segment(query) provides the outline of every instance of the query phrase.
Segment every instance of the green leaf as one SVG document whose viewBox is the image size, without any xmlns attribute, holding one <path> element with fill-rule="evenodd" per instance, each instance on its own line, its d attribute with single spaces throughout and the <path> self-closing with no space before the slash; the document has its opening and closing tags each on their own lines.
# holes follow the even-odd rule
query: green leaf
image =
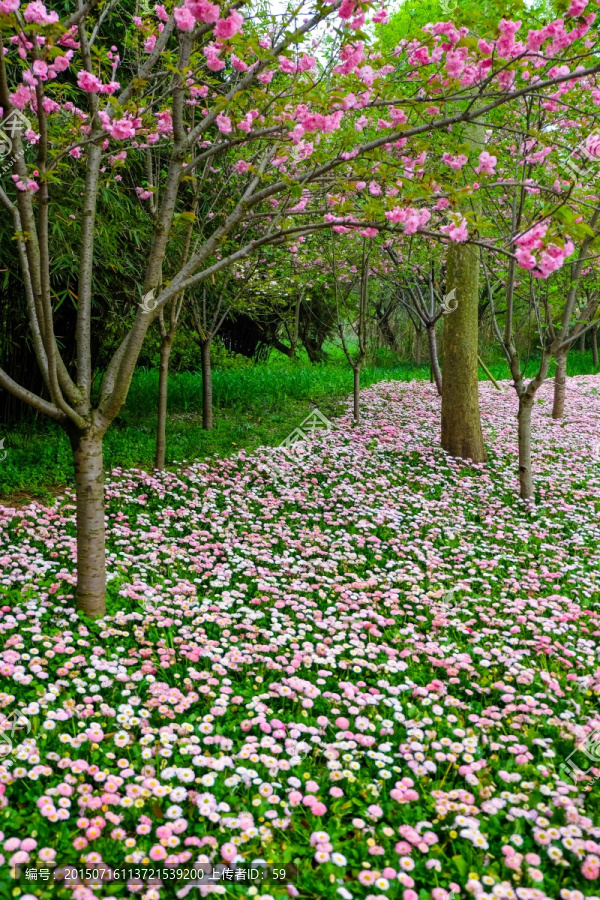
<svg viewBox="0 0 600 900">
<path fill-rule="evenodd" d="M 452 860 L 455 866 L 461 877 L 466 877 L 469 868 L 467 861 L 461 856 L 457 855 L 452 857 Z"/>
</svg>

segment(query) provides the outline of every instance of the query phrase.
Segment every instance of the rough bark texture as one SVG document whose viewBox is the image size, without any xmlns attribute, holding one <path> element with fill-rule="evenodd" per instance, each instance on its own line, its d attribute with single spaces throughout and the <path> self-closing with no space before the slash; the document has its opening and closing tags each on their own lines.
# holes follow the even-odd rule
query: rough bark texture
<svg viewBox="0 0 600 900">
<path fill-rule="evenodd" d="M 585 353 L 585 333 L 584 333 L 580 335 L 579 342 L 579 348 L 581 354 Z"/>
<path fill-rule="evenodd" d="M 554 386 L 554 399 L 552 413 L 553 419 L 563 419 L 564 411 L 566 388 L 566 369 L 567 355 L 565 352 L 556 355 L 555 383 Z"/>
<path fill-rule="evenodd" d="M 468 459 L 478 462 L 485 461 L 486 457 L 482 433 L 478 392 L 478 316 L 480 255 L 477 247 L 459 243 L 451 243 L 448 250 L 446 277 L 446 293 L 456 289 L 456 300 L 458 305 L 455 311 L 444 317 L 444 344 L 441 443 L 443 448 L 454 457 Z M 482 125 L 471 125 L 464 136 L 476 154 L 482 151 L 484 143 L 484 129 Z M 480 213 L 480 204 L 473 203 L 472 208 L 476 213 Z"/>
<path fill-rule="evenodd" d="M 531 423 L 533 403 L 533 397 L 523 396 L 519 398 L 518 427 L 519 471 L 520 493 L 521 498 L 525 500 L 533 499 L 534 493 L 531 456 Z"/>
<path fill-rule="evenodd" d="M 457 309 L 445 317 L 444 330 L 443 381 L 441 443 L 443 448 L 454 457 L 481 462 L 486 459 L 481 426 L 478 390 L 478 303 L 479 253 L 476 248 L 454 243 L 449 249 L 447 259 L 447 292 L 456 287 Z"/>
<path fill-rule="evenodd" d="M 210 340 L 205 340 L 201 345 L 202 379 L 203 403 L 203 429 L 208 430 L 212 430 L 213 426 L 213 409 L 212 386 L 212 376 L 211 359 Z"/>
<path fill-rule="evenodd" d="M 105 590 L 106 586 L 105 563 L 105 533 L 103 460 L 102 437 L 95 432 L 71 435 L 71 441 L 74 459 L 76 495 L 77 541 L 77 607 L 90 617 L 99 617 L 105 614 Z"/>
<path fill-rule="evenodd" d="M 421 332 L 415 328 L 414 347 L 415 364 L 420 367 L 421 361 Z"/>
<path fill-rule="evenodd" d="M 430 368 L 431 380 L 435 380 L 438 394 L 441 398 L 442 394 L 442 378 L 440 370 L 437 352 L 437 346 L 435 329 L 435 325 L 434 325 L 428 329 L 428 335 L 430 358 Z"/>
<path fill-rule="evenodd" d="M 354 421 L 359 424 L 360 420 L 360 367 L 356 367 L 354 370 L 354 387 L 353 402 Z"/>
<path fill-rule="evenodd" d="M 593 358 L 593 366 L 596 367 L 598 366 L 598 354 L 597 331 L 597 327 L 594 327 L 591 331 L 592 354 Z"/>
<path fill-rule="evenodd" d="M 158 407 L 157 436 L 156 442 L 155 469 L 164 470 L 165 464 L 168 387 L 169 362 L 172 346 L 172 341 L 167 338 L 163 338 L 161 342 L 159 374 Z"/>
</svg>

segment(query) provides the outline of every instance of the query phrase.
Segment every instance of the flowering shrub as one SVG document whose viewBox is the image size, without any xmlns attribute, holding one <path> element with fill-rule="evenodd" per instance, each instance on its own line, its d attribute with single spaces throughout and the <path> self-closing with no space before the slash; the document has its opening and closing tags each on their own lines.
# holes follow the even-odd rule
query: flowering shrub
<svg viewBox="0 0 600 900">
<path fill-rule="evenodd" d="M 70 609 L 75 580 L 74 508 L 69 495 L 49 508 L 2 509 L 0 540 L 2 587 L 0 671 L 4 714 L 18 707 L 30 720 L 31 732 L 17 737 L 13 756 L 0 766 L 0 849 L 3 863 L 14 865 L 173 866 L 261 859 L 276 865 L 297 864 L 299 881 L 286 889 L 294 897 L 445 900 L 449 891 L 481 900 L 575 900 L 597 897 L 600 853 L 597 767 L 575 784 L 560 769 L 581 734 L 599 726 L 598 530 L 592 515 L 600 500 L 599 464 L 590 450 L 596 439 L 600 375 L 577 380 L 566 427 L 549 417 L 549 388 L 543 387 L 535 421 L 541 487 L 536 508 L 514 501 L 513 395 L 482 387 L 482 414 L 490 458 L 487 468 L 458 463 L 436 448 L 438 401 L 433 385 L 386 383 L 364 392 L 365 422 L 354 430 L 344 418 L 284 480 L 275 481 L 258 454 L 192 465 L 160 477 L 116 470 L 108 486 L 109 614 L 90 624 Z M 94 892 L 32 883 L 26 896 L 88 900 Z M 151 897 L 186 897 L 190 887 L 165 883 Z M 135 886 L 115 882 L 105 896 L 128 896 Z M 2 896 L 9 896 L 13 887 L 5 864 L 0 870 Z M 282 895 L 271 884 L 256 896 Z M 452 588 L 453 604 L 441 603 Z"/>
</svg>

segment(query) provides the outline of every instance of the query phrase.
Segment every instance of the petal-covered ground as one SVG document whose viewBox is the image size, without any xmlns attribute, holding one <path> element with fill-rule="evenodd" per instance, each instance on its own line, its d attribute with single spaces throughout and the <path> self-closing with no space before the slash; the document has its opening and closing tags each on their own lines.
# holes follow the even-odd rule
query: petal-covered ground
<svg viewBox="0 0 600 900">
<path fill-rule="evenodd" d="M 552 385 L 544 387 L 534 413 L 537 505 L 529 507 L 517 500 L 515 397 L 511 387 L 480 386 L 488 465 L 457 464 L 438 448 L 439 402 L 430 384 L 383 383 L 363 393 L 364 423 L 358 428 L 341 418 L 282 479 L 256 454 L 192 465 L 177 474 L 113 473 L 107 492 L 110 593 L 109 616 L 90 626 L 71 610 L 75 577 L 74 505 L 68 496 L 51 508 L 0 509 L 1 618 L 0 623 L 0 703 L 5 716 L 21 709 L 30 727 L 15 733 L 13 754 L 0 765 L 0 896 L 14 895 L 9 866 L 147 869 L 260 860 L 295 873 L 280 886 L 274 877 L 251 887 L 221 882 L 198 888 L 168 880 L 148 891 L 120 880 L 91 889 L 20 880 L 21 898 L 145 896 L 150 900 L 219 893 L 234 896 L 430 900 L 454 897 L 580 900 L 600 896 L 600 753 L 593 729 L 600 729 L 600 455 L 600 376 L 570 379 L 565 422 L 550 419 Z"/>
</svg>

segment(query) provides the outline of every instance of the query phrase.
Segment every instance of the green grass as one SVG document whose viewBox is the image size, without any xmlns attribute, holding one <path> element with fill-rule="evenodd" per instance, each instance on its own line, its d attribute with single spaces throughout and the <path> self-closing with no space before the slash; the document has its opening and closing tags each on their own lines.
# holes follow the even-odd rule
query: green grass
<svg viewBox="0 0 600 900">
<path fill-rule="evenodd" d="M 169 383 L 169 420 L 167 430 L 167 466 L 215 454 L 224 455 L 243 449 L 251 450 L 263 444 L 276 445 L 307 415 L 315 403 L 329 419 L 340 414 L 343 402 L 352 391 L 352 373 L 345 360 L 335 353 L 330 353 L 327 364 L 317 365 L 281 358 L 262 364 L 215 370 L 213 376 L 215 426 L 213 432 L 204 432 L 201 426 L 202 396 L 201 374 L 187 372 L 172 374 Z M 74 481 L 69 440 L 60 428 L 38 417 L 17 428 L 0 430 L 7 458 L 0 460 L 0 499 L 20 501 L 33 497 L 48 499 L 52 492 Z M 104 444 L 106 471 L 120 467 L 152 468 L 154 456 L 158 371 L 138 370 L 134 377 L 126 405 L 107 433 Z M 429 366 L 396 361 L 390 353 L 379 353 L 375 365 L 364 367 L 360 386 L 366 387 L 383 380 L 405 381 L 429 379 Z M 594 371 L 590 353 L 572 352 L 568 358 L 568 374 L 588 374 Z M 488 367 L 496 379 L 507 379 L 509 374 L 506 364 L 502 361 L 489 363 Z M 534 374 L 536 363 L 533 359 L 528 366 L 528 375 Z M 480 369 L 480 378 L 485 381 L 486 375 Z"/>
</svg>

